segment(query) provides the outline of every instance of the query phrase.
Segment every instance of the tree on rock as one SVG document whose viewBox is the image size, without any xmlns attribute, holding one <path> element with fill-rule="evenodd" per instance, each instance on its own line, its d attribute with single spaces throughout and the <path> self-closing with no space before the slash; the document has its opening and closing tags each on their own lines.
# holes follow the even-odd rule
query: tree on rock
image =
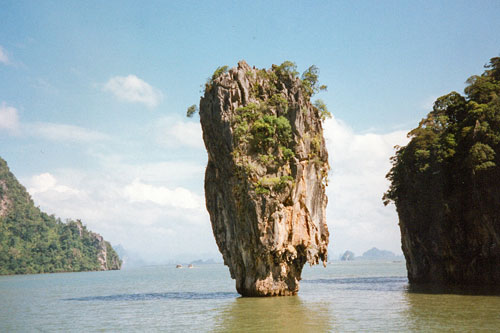
<svg viewBox="0 0 500 333">
<path fill-rule="evenodd" d="M 409 280 L 414 283 L 429 282 L 451 284 L 500 284 L 500 58 L 492 58 L 481 76 L 475 75 L 468 79 L 464 97 L 455 91 L 437 99 L 432 110 L 409 135 L 411 139 L 407 146 L 399 148 L 392 160 L 393 166 L 387 176 L 392 184 L 384 196 L 385 203 L 394 202 L 399 215 L 403 249 L 407 262 Z"/>
</svg>

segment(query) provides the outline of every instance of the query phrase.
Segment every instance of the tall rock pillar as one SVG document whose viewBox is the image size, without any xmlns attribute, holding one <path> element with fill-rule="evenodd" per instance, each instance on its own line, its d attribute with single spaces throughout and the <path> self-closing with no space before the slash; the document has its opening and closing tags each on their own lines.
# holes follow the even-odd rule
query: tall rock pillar
<svg viewBox="0 0 500 333">
<path fill-rule="evenodd" d="M 242 60 L 236 68 L 216 73 L 206 85 L 205 93 L 200 102 L 200 119 L 203 131 L 203 137 L 208 154 L 205 182 L 206 203 L 217 244 L 236 284 L 237 291 L 244 296 L 260 296 L 293 295 L 298 292 L 302 269 L 305 263 L 318 264 L 320 260 L 326 262 L 329 235 L 325 215 L 327 200 L 325 189 L 329 167 L 321 119 L 321 110 L 310 102 L 310 85 L 297 77 L 297 73 L 285 65 L 275 66 L 268 70 L 252 68 Z"/>
</svg>

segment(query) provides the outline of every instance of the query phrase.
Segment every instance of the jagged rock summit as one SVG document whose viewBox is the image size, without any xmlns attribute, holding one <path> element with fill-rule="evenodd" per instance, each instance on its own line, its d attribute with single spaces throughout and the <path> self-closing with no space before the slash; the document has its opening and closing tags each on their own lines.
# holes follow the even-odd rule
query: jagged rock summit
<svg viewBox="0 0 500 333">
<path fill-rule="evenodd" d="M 252 68 L 244 61 L 240 61 L 237 67 L 227 70 L 226 66 L 218 69 L 207 83 L 200 104 L 200 117 L 205 145 L 208 152 L 208 161 L 205 178 L 206 203 L 217 244 L 236 284 L 237 291 L 244 296 L 262 296 L 293 295 L 298 292 L 302 269 L 305 263 L 318 264 L 320 260 L 326 262 L 329 236 L 325 215 L 327 200 L 325 189 L 329 167 L 321 120 L 328 114 L 323 103 L 310 103 L 310 98 L 317 89 L 317 69 L 313 66 L 299 79 L 293 63 L 287 62 L 267 70 Z"/>
</svg>

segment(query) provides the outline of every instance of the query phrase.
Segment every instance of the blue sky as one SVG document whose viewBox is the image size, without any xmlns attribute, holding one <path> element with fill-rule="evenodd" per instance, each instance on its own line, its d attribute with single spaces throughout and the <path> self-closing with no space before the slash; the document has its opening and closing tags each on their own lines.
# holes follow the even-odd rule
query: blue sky
<svg viewBox="0 0 500 333">
<path fill-rule="evenodd" d="M 374 245 L 400 252 L 399 235 L 394 207 L 383 208 L 380 198 L 387 185 L 384 179 L 393 145 L 405 142 L 405 135 L 431 108 L 434 99 L 453 90 L 461 92 L 468 76 L 481 73 L 489 58 L 500 55 L 500 2 L 494 1 L 195 1 L 131 3 L 119 1 L 0 1 L 0 154 L 31 193 L 40 208 L 64 218 L 81 218 L 90 228 L 139 255 L 159 261 L 185 257 L 217 255 L 203 200 L 203 176 L 206 159 L 197 119 L 189 120 L 184 117 L 186 107 L 199 101 L 201 86 L 218 65 L 234 66 L 241 58 L 260 69 L 289 60 L 296 62 L 301 72 L 313 63 L 321 69 L 320 81 L 328 86 L 328 91 L 317 95 L 326 102 L 335 117 L 324 125 L 331 155 L 332 172 L 330 176 L 328 219 L 332 235 L 331 251 L 337 253 L 349 248 L 360 254 Z"/>
</svg>

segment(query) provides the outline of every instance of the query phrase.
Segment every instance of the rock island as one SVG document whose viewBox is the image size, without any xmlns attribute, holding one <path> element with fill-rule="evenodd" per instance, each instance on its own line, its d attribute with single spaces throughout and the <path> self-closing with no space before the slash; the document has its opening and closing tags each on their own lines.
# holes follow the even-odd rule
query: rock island
<svg viewBox="0 0 500 333">
<path fill-rule="evenodd" d="M 318 264 L 320 260 L 326 263 L 329 235 L 325 215 L 327 200 L 325 189 L 329 169 L 328 156 L 323 135 L 322 120 L 330 116 L 323 101 L 310 102 L 311 95 L 326 87 L 318 85 L 318 69 L 313 65 L 299 77 L 294 63 L 287 62 L 269 69 L 258 69 L 250 67 L 245 61 L 240 61 L 237 67 L 228 70 L 227 66 L 218 68 L 206 84 L 204 94 L 200 102 L 199 111 L 205 145 L 208 153 L 205 181 L 206 204 L 217 244 L 230 271 L 231 277 L 236 280 L 236 289 L 242 296 L 264 296 L 293 295 L 298 292 L 302 269 L 305 263 Z M 191 107 L 188 113 L 193 113 L 195 107 Z"/>
</svg>

